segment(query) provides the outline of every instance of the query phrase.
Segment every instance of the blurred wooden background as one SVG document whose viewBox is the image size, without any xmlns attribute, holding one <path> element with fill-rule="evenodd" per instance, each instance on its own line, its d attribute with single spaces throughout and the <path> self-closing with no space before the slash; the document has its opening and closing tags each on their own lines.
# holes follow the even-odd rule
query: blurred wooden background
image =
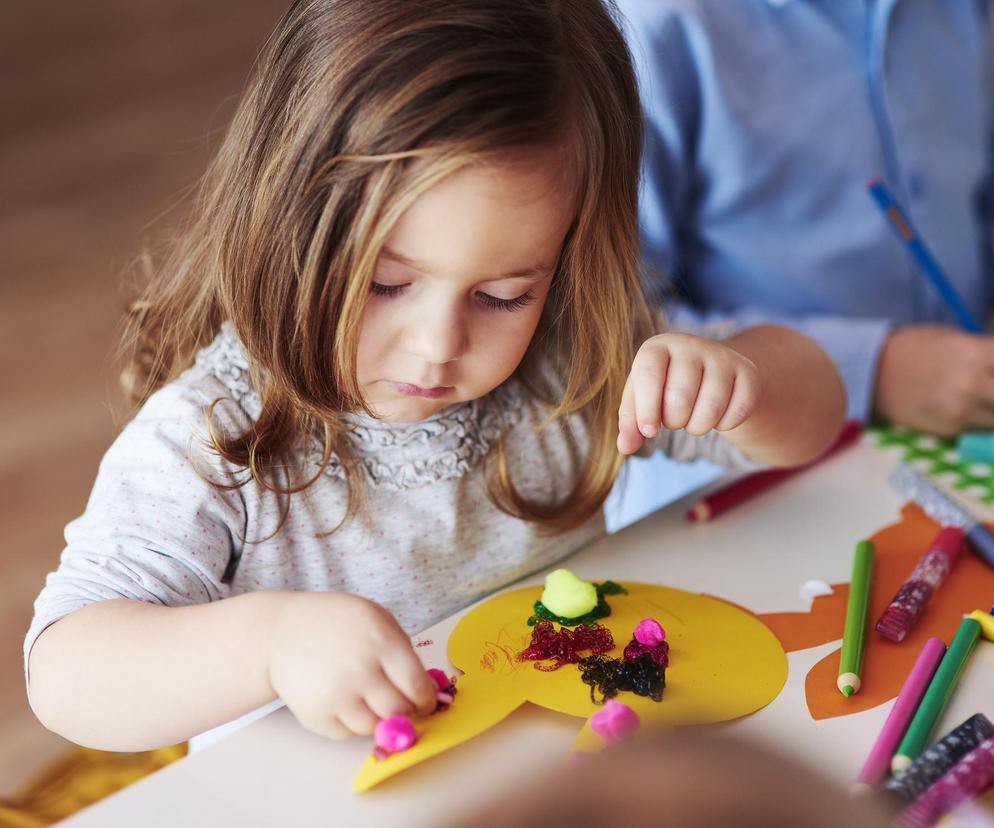
<svg viewBox="0 0 994 828">
<path fill-rule="evenodd" d="M 66 749 L 66 744 L 36 723 L 27 705 L 23 685 L 21 646 L 34 598 L 61 551 L 63 526 L 83 509 L 101 455 L 127 415 L 121 403 L 111 362 L 124 306 L 122 274 L 150 236 L 152 222 L 198 178 L 229 119 L 257 51 L 287 6 L 287 0 L 108 0 L 51 4 L 9 0 L 0 5 L 0 304 L 0 750 L 0 796 L 9 794 L 47 759 Z"/>
</svg>

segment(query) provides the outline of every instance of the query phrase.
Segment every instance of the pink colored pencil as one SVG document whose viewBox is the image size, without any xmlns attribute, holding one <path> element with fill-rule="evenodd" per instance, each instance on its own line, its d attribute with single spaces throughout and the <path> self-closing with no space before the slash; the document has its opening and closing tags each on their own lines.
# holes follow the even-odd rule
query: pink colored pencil
<svg viewBox="0 0 994 828">
<path fill-rule="evenodd" d="M 889 775 L 891 760 L 946 650 L 944 640 L 932 636 L 925 642 L 914 665 L 908 675 L 894 705 L 879 734 L 856 780 L 856 786 L 875 788 Z"/>
<path fill-rule="evenodd" d="M 843 426 L 835 442 L 827 451 L 810 463 L 798 467 L 763 471 L 747 475 L 723 488 L 709 494 L 694 504 L 686 514 L 686 520 L 693 522 L 705 522 L 732 508 L 752 496 L 759 493 L 808 468 L 854 442 L 862 432 L 862 424 L 857 420 L 849 420 Z"/>
<path fill-rule="evenodd" d="M 875 626 L 876 632 L 890 640 L 900 644 L 914 625 L 932 594 L 941 584 L 959 557 L 965 536 L 963 530 L 954 526 L 947 526 L 942 528 L 888 606 L 884 610 Z"/>
</svg>

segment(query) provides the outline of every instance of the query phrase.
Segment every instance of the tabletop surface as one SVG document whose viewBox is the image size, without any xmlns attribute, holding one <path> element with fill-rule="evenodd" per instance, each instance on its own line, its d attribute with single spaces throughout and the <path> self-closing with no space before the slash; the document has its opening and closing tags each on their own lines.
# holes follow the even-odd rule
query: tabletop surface
<svg viewBox="0 0 994 828">
<path fill-rule="evenodd" d="M 332 742 L 302 729 L 287 709 L 280 709 L 63 822 L 67 826 L 183 826 L 323 824 L 428 826 L 454 818 L 565 759 L 581 722 L 527 703 L 491 730 L 359 796 L 351 792 L 352 779 L 372 747 L 368 737 Z M 800 586 L 807 580 L 848 581 L 855 542 L 898 520 L 902 501 L 886 483 L 898 457 L 875 448 L 868 439 L 706 524 L 691 524 L 682 519 L 692 495 L 577 553 L 564 564 L 589 580 L 640 580 L 718 596 L 757 612 L 806 610 L 810 603 L 800 595 Z M 818 766 L 844 783 L 855 777 L 893 702 L 860 713 L 816 722 L 809 716 L 804 699 L 804 679 L 808 669 L 839 645 L 835 642 L 788 654 L 789 673 L 785 687 L 771 705 L 730 725 L 735 731 L 761 738 Z M 981 641 L 938 728 L 941 733 L 981 709 L 991 715 L 988 689 L 994 682 L 994 643 Z M 444 644 L 460 613 L 414 637 L 419 655 L 430 666 L 448 665 Z M 542 583 L 543 572 L 520 583 Z"/>
</svg>

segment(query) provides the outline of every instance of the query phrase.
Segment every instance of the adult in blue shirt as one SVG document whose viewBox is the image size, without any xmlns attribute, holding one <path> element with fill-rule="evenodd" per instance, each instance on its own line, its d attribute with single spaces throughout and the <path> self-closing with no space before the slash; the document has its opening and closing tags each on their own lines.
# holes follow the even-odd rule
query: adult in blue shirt
<svg viewBox="0 0 994 828">
<path fill-rule="evenodd" d="M 639 74 L 647 124 L 641 223 L 644 258 L 651 276 L 669 284 L 674 324 L 723 320 L 735 325 L 779 320 L 809 333 L 834 357 L 847 386 L 850 416 L 867 419 L 873 415 L 945 436 L 969 427 L 994 428 L 994 338 L 962 333 L 867 194 L 866 180 L 878 174 L 887 182 L 977 318 L 987 319 L 994 292 L 992 193 L 994 65 L 991 7 L 985 0 L 620 0 Z"/>
</svg>

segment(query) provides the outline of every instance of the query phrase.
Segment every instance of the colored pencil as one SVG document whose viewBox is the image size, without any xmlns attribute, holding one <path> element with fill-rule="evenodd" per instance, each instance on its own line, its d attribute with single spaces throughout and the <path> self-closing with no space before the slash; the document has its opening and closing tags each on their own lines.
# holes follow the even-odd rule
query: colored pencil
<svg viewBox="0 0 994 828">
<path fill-rule="evenodd" d="M 955 289 L 952 284 L 886 186 L 879 178 L 874 178 L 867 182 L 867 191 L 877 204 L 903 242 L 923 273 L 962 328 L 970 333 L 983 333 L 983 328 L 977 321 Z"/>
<path fill-rule="evenodd" d="M 847 697 L 859 691 L 861 684 L 861 673 L 865 639 L 866 620 L 875 549 L 871 542 L 864 540 L 856 544 L 853 562 L 837 684 L 840 691 Z"/>
<path fill-rule="evenodd" d="M 942 528 L 890 603 L 881 615 L 875 626 L 877 633 L 899 644 L 904 639 L 915 623 L 935 589 L 939 587 L 958 558 L 964 539 L 964 532 L 959 527 L 951 526 Z"/>
<path fill-rule="evenodd" d="M 909 673 L 889 714 L 856 780 L 857 785 L 875 788 L 888 776 L 891 760 L 946 649 L 943 639 L 932 637 L 925 642 L 914 665 Z"/>
<path fill-rule="evenodd" d="M 911 722 L 891 763 L 892 770 L 898 772 L 907 768 L 923 751 L 935 726 L 945 709 L 980 635 L 980 625 L 975 619 L 963 618 Z"/>
<path fill-rule="evenodd" d="M 896 800 L 911 801 L 920 795 L 973 748 L 994 735 L 994 725 L 983 713 L 976 713 L 953 729 L 925 751 L 903 772 L 885 782 L 883 791 Z"/>
<path fill-rule="evenodd" d="M 966 534 L 966 540 L 972 550 L 990 565 L 994 567 L 994 534 L 986 526 L 970 513 L 957 501 L 946 494 L 926 477 L 904 463 L 900 463 L 890 478 L 890 482 L 894 489 L 903 496 L 912 500 L 932 518 L 941 524 L 959 526 Z"/>
<path fill-rule="evenodd" d="M 900 828 L 923 828 L 934 825 L 942 816 L 968 800 L 972 799 L 994 785 L 994 738 L 988 738 L 972 749 L 920 796 L 899 814 L 894 824 Z"/>
<path fill-rule="evenodd" d="M 722 488 L 707 495 L 695 503 L 687 512 L 685 516 L 689 522 L 706 522 L 753 496 L 808 468 L 856 441 L 862 432 L 862 424 L 857 420 L 849 420 L 843 426 L 835 442 L 826 452 L 810 463 L 798 467 L 761 471 L 746 475 Z"/>
</svg>

